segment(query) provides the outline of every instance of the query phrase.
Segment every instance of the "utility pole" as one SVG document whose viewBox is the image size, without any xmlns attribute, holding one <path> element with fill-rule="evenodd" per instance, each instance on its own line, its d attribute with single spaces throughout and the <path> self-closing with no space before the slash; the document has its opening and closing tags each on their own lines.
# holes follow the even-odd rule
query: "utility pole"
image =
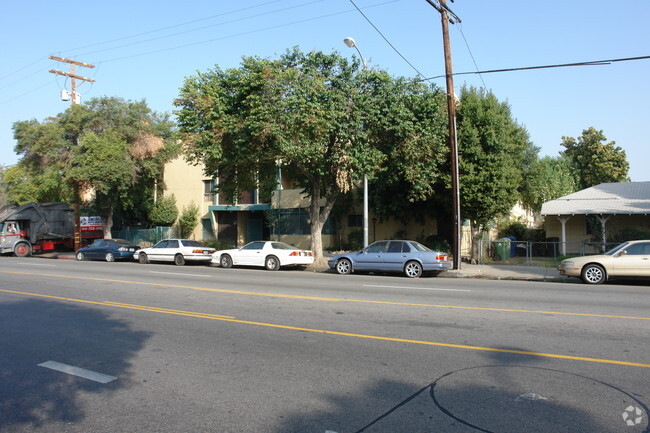
<svg viewBox="0 0 650 433">
<path fill-rule="evenodd" d="M 453 240 L 452 245 L 453 265 L 453 269 L 460 269 L 461 256 L 460 252 L 461 244 L 461 232 L 460 201 L 458 152 L 456 128 L 455 96 L 454 91 L 451 52 L 448 23 L 462 22 L 446 5 L 446 0 L 425 0 L 440 13 L 441 17 L 445 63 L 446 88 L 448 111 L 448 120 L 452 189 Z"/>
<path fill-rule="evenodd" d="M 84 82 L 95 82 L 95 79 L 87 78 L 82 76 L 76 75 L 75 66 L 79 66 L 89 68 L 94 68 L 95 65 L 85 63 L 70 59 L 63 58 L 55 56 L 50 56 L 49 59 L 70 64 L 70 72 L 64 72 L 53 69 L 48 72 L 64 76 L 71 79 L 71 107 L 80 103 L 80 96 L 77 92 L 77 85 L 76 80 L 80 80 Z M 80 195 L 79 186 L 75 184 L 73 193 L 74 195 L 74 202 L 73 206 L 74 210 L 74 251 L 76 252 L 81 246 L 80 206 Z M 64 96 L 67 91 L 63 90 L 62 93 L 62 97 Z"/>
<path fill-rule="evenodd" d="M 57 70 L 52 69 L 48 72 L 64 76 L 71 78 L 71 105 L 75 105 L 80 102 L 80 98 L 77 92 L 77 85 L 76 80 L 80 80 L 84 82 L 95 82 L 95 79 L 88 78 L 81 76 L 75 74 L 75 66 L 79 66 L 89 68 L 95 68 L 95 65 L 85 63 L 69 59 L 59 57 L 55 56 L 50 56 L 49 59 L 70 64 L 70 72 L 64 72 Z"/>
</svg>

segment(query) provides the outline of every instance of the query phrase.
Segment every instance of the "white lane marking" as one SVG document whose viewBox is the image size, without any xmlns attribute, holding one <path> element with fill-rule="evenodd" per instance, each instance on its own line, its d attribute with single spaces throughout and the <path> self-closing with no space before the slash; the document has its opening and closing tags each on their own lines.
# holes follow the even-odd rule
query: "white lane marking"
<svg viewBox="0 0 650 433">
<path fill-rule="evenodd" d="M 149 271 L 150 273 L 168 275 L 186 276 L 203 277 L 210 277 L 209 275 L 195 274 L 180 273 L 166 272 L 153 271 Z"/>
<path fill-rule="evenodd" d="M 420 288 L 416 287 L 398 286 L 373 285 L 363 285 L 363 287 L 385 288 L 402 289 L 416 290 L 435 291 L 442 291 L 465 292 L 471 292 L 471 290 L 459 289 L 453 289 L 431 288 Z"/>
<path fill-rule="evenodd" d="M 77 367 L 72 366 L 54 361 L 48 361 L 37 365 L 40 366 L 68 374 L 80 377 L 104 384 L 116 380 L 116 377 L 107 375 Z"/>
<path fill-rule="evenodd" d="M 25 262 L 17 262 L 18 264 L 30 266 L 50 267 L 56 267 L 56 265 L 52 264 L 41 264 Z"/>
</svg>

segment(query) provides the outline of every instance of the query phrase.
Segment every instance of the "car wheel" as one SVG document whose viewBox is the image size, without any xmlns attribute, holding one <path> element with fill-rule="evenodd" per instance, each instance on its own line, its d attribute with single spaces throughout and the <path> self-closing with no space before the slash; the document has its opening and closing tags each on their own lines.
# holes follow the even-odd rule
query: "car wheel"
<svg viewBox="0 0 650 433">
<path fill-rule="evenodd" d="M 109 252 L 107 252 L 105 256 L 105 260 L 108 262 L 114 262 L 115 260 L 113 253 Z"/>
<path fill-rule="evenodd" d="M 139 263 L 144 264 L 150 263 L 149 262 L 149 261 L 146 253 L 141 253 L 143 252 L 139 253 L 138 258 Z"/>
<path fill-rule="evenodd" d="M 178 254 L 174 257 L 174 261 L 175 265 L 179 266 L 183 266 L 185 264 L 185 260 L 182 254 Z"/>
<path fill-rule="evenodd" d="M 220 264 L 222 268 L 231 268 L 232 266 L 232 261 L 231 257 L 227 254 L 225 254 L 220 257 Z"/>
<path fill-rule="evenodd" d="M 352 265 L 350 261 L 350 260 L 343 258 L 344 259 L 339 259 L 336 264 L 335 268 L 338 274 L 345 275 L 350 274 L 352 271 Z"/>
<path fill-rule="evenodd" d="M 15 246 L 14 251 L 14 252 L 17 257 L 26 257 L 30 255 L 31 253 L 31 245 L 25 242 L 20 242 Z"/>
<path fill-rule="evenodd" d="M 417 278 L 421 276 L 423 272 L 422 266 L 419 262 L 415 261 L 411 261 L 407 262 L 404 268 L 404 272 L 407 277 L 412 278 Z"/>
<path fill-rule="evenodd" d="M 585 283 L 592 284 L 602 284 L 606 279 L 606 273 L 603 267 L 599 265 L 595 264 L 589 264 L 583 268 L 581 278 Z"/>
<path fill-rule="evenodd" d="M 267 270 L 274 271 L 278 270 L 280 268 L 280 264 L 279 259 L 275 256 L 268 256 L 265 260 L 265 267 Z"/>
<path fill-rule="evenodd" d="M 83 252 L 77 252 L 76 256 L 76 260 L 79 261 L 83 261 L 85 260 L 85 256 Z"/>
</svg>

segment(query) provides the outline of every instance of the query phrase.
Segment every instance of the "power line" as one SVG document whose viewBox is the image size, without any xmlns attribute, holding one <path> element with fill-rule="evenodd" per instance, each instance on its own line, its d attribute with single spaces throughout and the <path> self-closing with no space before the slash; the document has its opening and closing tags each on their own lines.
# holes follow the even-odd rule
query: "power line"
<svg viewBox="0 0 650 433">
<path fill-rule="evenodd" d="M 11 76 L 16 74 L 21 71 L 30 67 L 46 59 L 47 58 L 43 57 L 35 61 L 12 72 L 0 77 L 0 81 Z"/>
<path fill-rule="evenodd" d="M 272 14 L 307 6 L 325 1 L 326 0 L 315 0 L 310 2 L 275 10 L 247 16 L 217 23 L 201 27 L 164 35 L 117 46 L 102 49 L 88 52 L 78 55 L 82 57 L 101 52 L 119 49 L 158 40 L 195 32 L 219 26 L 226 24 L 230 24 L 260 17 Z M 217 16 L 232 14 L 234 12 L 228 12 Z M 127 37 L 114 40 L 117 41 L 130 38 L 131 37 Z M 178 26 L 170 26 L 164 29 L 174 28 Z M 105 43 L 100 43 L 96 45 L 102 45 Z M 241 11 L 246 9 L 242 9 L 235 12 Z M 149 32 L 150 33 L 154 33 L 154 31 Z"/>
<path fill-rule="evenodd" d="M 640 57 L 621 58 L 604 60 L 588 61 L 571 63 L 537 66 L 522 67 L 499 69 L 470 72 L 465 72 L 455 73 L 451 75 L 463 75 L 482 74 L 495 73 L 519 71 L 529 70 L 544 69 L 565 67 L 588 66 L 597 66 L 608 65 L 616 62 L 633 61 L 650 59 L 650 56 L 638 56 Z M 426 81 L 445 77 L 447 75 L 439 75 L 423 79 L 420 81 Z"/>
<path fill-rule="evenodd" d="M 464 41 L 470 56 L 478 74 L 483 84 L 483 87 L 487 89 L 487 87 L 483 78 L 479 71 L 479 69 L 475 59 L 470 48 L 467 40 L 462 30 L 462 26 L 459 22 L 459 24 L 457 27 Z"/>
<path fill-rule="evenodd" d="M 355 11 L 352 9 L 341 11 L 286 23 L 257 29 L 210 39 L 167 48 L 121 57 L 100 61 L 97 63 L 105 63 L 115 61 L 128 59 L 137 57 L 180 49 L 209 43 L 217 41 L 266 31 L 308 22 L 349 13 Z M 401 0 L 390 0 L 367 7 L 376 7 L 400 1 Z"/>
<path fill-rule="evenodd" d="M 401 53 L 386 37 L 362 11 L 356 4 L 353 0 L 349 0 L 354 6 L 357 10 L 368 22 L 379 34 L 397 54 L 413 69 L 417 72 L 418 75 L 424 78 L 424 75 L 408 60 L 404 57 Z"/>
<path fill-rule="evenodd" d="M 273 0 L 258 5 L 247 7 L 202 18 L 185 22 L 143 32 L 130 35 L 114 39 L 108 41 L 100 42 L 70 49 L 64 51 L 74 51 L 101 45 L 107 44 L 150 34 L 195 23 L 208 20 L 215 18 L 232 14 L 256 8 L 279 2 L 283 0 Z"/>
<path fill-rule="evenodd" d="M 56 79 L 53 79 L 44 84 L 18 95 L 8 99 L 0 101 L 0 104 L 4 104 L 13 101 L 26 95 L 34 92 L 52 84 L 52 83 L 56 83 Z"/>
</svg>

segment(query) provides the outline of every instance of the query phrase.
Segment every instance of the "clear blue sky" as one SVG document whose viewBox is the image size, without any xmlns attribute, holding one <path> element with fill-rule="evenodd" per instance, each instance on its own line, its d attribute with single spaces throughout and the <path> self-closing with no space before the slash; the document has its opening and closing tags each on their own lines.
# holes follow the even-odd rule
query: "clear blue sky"
<svg viewBox="0 0 650 433">
<path fill-rule="evenodd" d="M 64 111 L 70 103 L 60 101 L 60 91 L 71 84 L 64 78 L 47 72 L 52 68 L 67 71 L 69 66 L 47 59 L 54 55 L 97 65 L 95 69 L 78 68 L 77 74 L 97 80 L 79 88 L 83 100 L 106 95 L 132 100 L 145 99 L 153 110 L 169 113 L 185 77 L 218 65 L 222 68 L 238 67 L 242 55 L 275 57 L 294 45 L 306 51 L 338 52 L 351 57 L 357 52 L 343 44 L 344 37 L 353 36 L 370 66 L 386 69 L 392 74 L 414 77 L 418 73 L 401 58 L 349 0 L 241 0 L 236 2 L 214 1 L 125 1 L 70 3 L 35 0 L 4 3 L 0 27 L 3 45 L 0 73 L 0 166 L 17 162 L 11 124 L 18 120 L 44 119 Z M 447 3 L 463 22 L 450 28 L 454 72 L 546 65 L 650 55 L 650 0 L 573 0 L 562 3 L 520 0 L 458 0 Z M 558 155 L 562 136 L 578 137 L 583 130 L 593 125 L 626 151 L 632 181 L 650 181 L 650 59 L 605 65 L 490 74 L 456 76 L 456 89 L 464 84 L 488 87 L 500 100 L 508 102 L 516 119 L 526 127 L 534 144 L 541 148 L 540 155 Z M 354 0 L 357 6 L 410 63 L 427 78 L 445 74 L 439 13 L 424 0 Z M 444 79 L 435 79 L 436 84 L 444 87 Z"/>
</svg>

